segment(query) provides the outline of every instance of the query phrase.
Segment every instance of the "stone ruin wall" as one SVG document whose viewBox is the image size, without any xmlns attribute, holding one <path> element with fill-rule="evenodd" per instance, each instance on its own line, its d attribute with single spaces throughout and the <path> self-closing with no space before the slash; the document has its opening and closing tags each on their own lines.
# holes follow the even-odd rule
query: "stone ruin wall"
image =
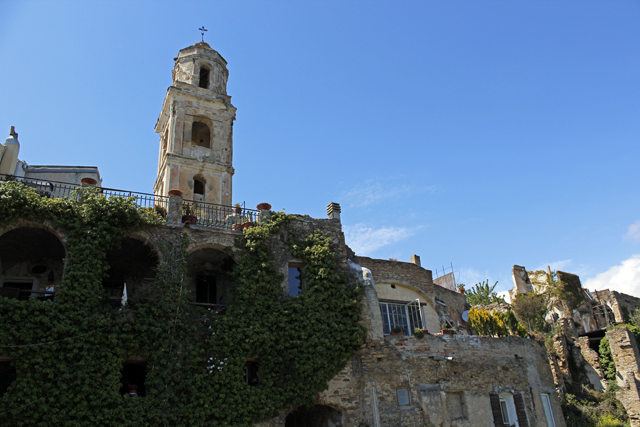
<svg viewBox="0 0 640 427">
<path fill-rule="evenodd" d="M 616 367 L 616 381 L 621 390 L 617 392 L 617 397 L 622 403 L 627 411 L 631 422 L 631 426 L 636 427 L 640 426 L 640 354 L 636 340 L 633 334 L 626 328 L 616 328 L 606 333 Z"/>
<path fill-rule="evenodd" d="M 328 390 L 320 395 L 318 403 L 339 409 L 343 414 L 343 426 L 348 427 L 367 425 L 371 427 L 392 426 L 441 426 L 494 427 L 489 394 L 502 392 L 521 393 L 530 427 L 547 427 L 539 393 L 555 394 L 555 388 L 545 349 L 538 342 L 517 337 L 499 338 L 453 335 L 428 335 L 422 339 L 400 336 L 388 336 L 382 341 L 370 340 L 361 348 L 342 373 L 330 381 Z M 565 426 L 557 399 L 551 398 L 553 413 L 557 427 Z M 398 406 L 396 389 L 409 389 L 410 405 Z M 284 426 L 274 421 L 273 427 Z"/>
</svg>

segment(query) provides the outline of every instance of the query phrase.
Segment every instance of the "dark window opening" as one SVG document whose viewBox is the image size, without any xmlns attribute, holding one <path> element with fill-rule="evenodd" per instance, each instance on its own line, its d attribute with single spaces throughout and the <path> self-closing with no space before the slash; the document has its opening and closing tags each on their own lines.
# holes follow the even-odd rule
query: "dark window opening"
<svg viewBox="0 0 640 427">
<path fill-rule="evenodd" d="M 296 296 L 304 291 L 304 283 L 302 273 L 303 266 L 300 264 L 289 264 L 288 270 L 289 284 L 289 296 Z"/>
<path fill-rule="evenodd" d="M 210 147 L 210 139 L 211 139 L 209 127 L 205 124 L 201 122 L 195 121 L 192 127 L 192 144 L 208 148 Z"/>
<path fill-rule="evenodd" d="M 11 366 L 11 362 L 6 361 L 4 362 L 0 362 L 0 398 L 5 394 L 9 387 L 15 380 L 17 375 L 15 368 Z"/>
<path fill-rule="evenodd" d="M 125 362 L 123 366 L 122 372 L 120 394 L 126 394 L 132 397 L 146 397 L 146 389 L 145 385 L 147 362 Z"/>
<path fill-rule="evenodd" d="M 128 298 L 135 294 L 143 298 L 153 290 L 151 285 L 153 282 L 158 261 L 156 254 L 149 246 L 136 239 L 127 237 L 122 240 L 119 248 L 113 249 L 106 252 L 107 260 L 109 267 L 107 274 L 102 283 L 107 296 L 106 301 L 110 301 L 113 306 L 120 307 L 124 287 L 126 283 Z"/>
<path fill-rule="evenodd" d="M 0 295 L 15 299 L 22 300 L 27 300 L 32 295 L 28 291 L 32 290 L 33 286 L 33 282 L 5 282 L 2 287 L 0 291 Z"/>
<path fill-rule="evenodd" d="M 342 419 L 342 414 L 337 410 L 327 406 L 321 405 L 315 405 L 312 409 L 300 408 L 290 413 L 287 417 L 285 423 L 285 427 L 325 427 L 329 426 L 338 427 L 343 426 Z"/>
<path fill-rule="evenodd" d="M 197 194 L 204 195 L 205 193 L 205 183 L 200 180 L 196 178 L 194 178 L 194 193 Z"/>
<path fill-rule="evenodd" d="M 245 368 L 245 376 L 246 384 L 252 386 L 256 386 L 259 382 L 259 378 L 258 363 L 254 360 L 247 360 Z"/>
<path fill-rule="evenodd" d="M 201 67 L 200 71 L 199 86 L 201 88 L 208 88 L 209 84 L 209 73 L 210 75 L 209 69 L 205 67 Z"/>
<path fill-rule="evenodd" d="M 218 303 L 217 296 L 217 292 L 216 279 L 215 275 L 205 273 L 197 274 L 196 281 L 196 302 L 201 303 L 216 304 Z"/>
</svg>

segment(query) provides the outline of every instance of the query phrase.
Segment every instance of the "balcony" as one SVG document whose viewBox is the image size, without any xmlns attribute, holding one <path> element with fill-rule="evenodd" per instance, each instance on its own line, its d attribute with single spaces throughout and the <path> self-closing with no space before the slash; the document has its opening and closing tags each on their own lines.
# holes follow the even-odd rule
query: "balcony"
<svg viewBox="0 0 640 427">
<path fill-rule="evenodd" d="M 9 175 L 0 175 L 0 182 L 20 182 L 31 188 L 42 197 L 53 198 L 73 198 L 78 196 L 73 191 L 85 187 L 98 188 L 99 193 L 108 198 L 113 197 L 134 197 L 137 209 L 153 209 L 163 217 L 165 225 L 184 225 L 189 227 L 207 229 L 238 232 L 260 220 L 259 211 L 240 206 L 233 207 L 198 201 L 185 200 L 180 196 L 166 196 L 100 187 L 84 184 L 80 185 L 54 181 L 20 177 Z"/>
</svg>

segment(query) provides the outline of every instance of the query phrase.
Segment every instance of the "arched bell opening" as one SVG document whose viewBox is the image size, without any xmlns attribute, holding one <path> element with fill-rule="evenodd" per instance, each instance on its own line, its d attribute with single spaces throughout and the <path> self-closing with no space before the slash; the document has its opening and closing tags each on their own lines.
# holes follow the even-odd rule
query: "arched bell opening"
<svg viewBox="0 0 640 427">
<path fill-rule="evenodd" d="M 310 410 L 300 408 L 290 413 L 287 417 L 285 423 L 285 427 L 339 427 L 343 425 L 341 412 L 328 406 L 322 405 L 316 405 Z"/>
<path fill-rule="evenodd" d="M 7 232 L 0 236 L 0 296 L 25 300 L 32 297 L 44 300 L 52 299 L 55 293 L 61 284 L 66 252 L 62 243 L 58 237 L 46 229 L 31 227 L 21 227 Z"/>
<path fill-rule="evenodd" d="M 103 285 L 107 294 L 112 300 L 116 302 L 120 301 L 123 295 L 123 290 L 126 283 L 127 293 L 128 297 L 135 295 L 142 295 L 152 286 L 158 263 L 158 257 L 151 247 L 136 239 L 128 237 L 123 238 L 119 247 L 108 251 L 106 255 L 107 261 L 109 268 L 107 275 L 103 280 Z"/>
<path fill-rule="evenodd" d="M 196 175 L 193 179 L 193 200 L 198 201 L 205 201 L 206 181 L 202 175 Z"/>
<path fill-rule="evenodd" d="M 199 76 L 199 87 L 207 89 L 209 87 L 209 83 L 210 71 L 208 67 L 204 66 L 203 65 L 200 69 Z"/>
<path fill-rule="evenodd" d="M 213 248 L 203 248 L 190 253 L 187 258 L 187 274 L 189 278 L 189 290 L 188 297 L 195 305 L 216 306 L 224 307 L 229 301 L 231 280 L 229 276 L 233 268 L 234 262 L 232 258 L 223 251 Z"/>
<path fill-rule="evenodd" d="M 211 136 L 210 128 L 204 123 L 198 121 L 194 121 L 192 127 L 192 139 L 191 141 L 192 145 L 195 145 L 207 148 L 210 148 L 210 144 Z"/>
</svg>

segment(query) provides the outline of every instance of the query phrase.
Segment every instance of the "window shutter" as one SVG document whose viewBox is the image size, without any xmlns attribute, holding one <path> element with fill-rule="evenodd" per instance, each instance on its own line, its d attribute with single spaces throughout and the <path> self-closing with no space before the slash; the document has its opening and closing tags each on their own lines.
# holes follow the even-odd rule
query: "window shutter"
<svg viewBox="0 0 640 427">
<path fill-rule="evenodd" d="M 503 422 L 502 413 L 500 407 L 500 400 L 497 394 L 492 393 L 488 396 L 490 396 L 491 409 L 493 414 L 494 424 L 497 427 L 506 427 Z"/>
<path fill-rule="evenodd" d="M 529 427 L 525 409 L 524 401 L 521 393 L 517 393 L 513 395 L 515 404 L 518 421 L 520 427 Z"/>
</svg>

